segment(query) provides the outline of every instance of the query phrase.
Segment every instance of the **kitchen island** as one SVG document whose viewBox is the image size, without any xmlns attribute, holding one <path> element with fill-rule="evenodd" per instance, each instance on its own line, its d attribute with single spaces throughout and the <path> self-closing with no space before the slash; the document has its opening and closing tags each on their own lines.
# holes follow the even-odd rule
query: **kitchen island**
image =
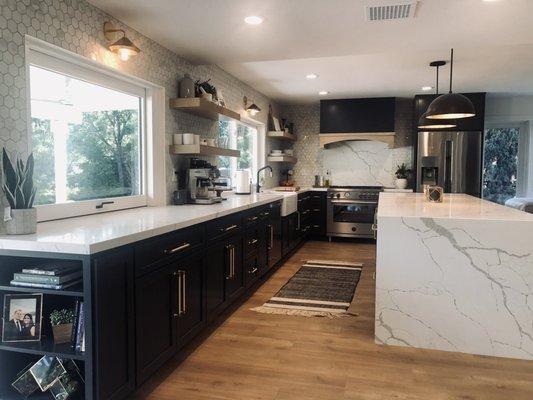
<svg viewBox="0 0 533 400">
<path fill-rule="evenodd" d="M 445 195 L 443 203 L 428 203 L 421 193 L 381 193 L 379 200 L 377 219 L 378 228 L 376 281 L 375 337 L 376 343 L 523 359 L 533 359 L 533 215 L 463 194 Z"/>
</svg>

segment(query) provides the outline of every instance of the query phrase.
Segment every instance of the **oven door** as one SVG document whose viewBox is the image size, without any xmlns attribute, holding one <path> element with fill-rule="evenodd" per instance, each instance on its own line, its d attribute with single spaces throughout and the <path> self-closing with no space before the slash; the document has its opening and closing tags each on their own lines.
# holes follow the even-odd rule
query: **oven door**
<svg viewBox="0 0 533 400">
<path fill-rule="evenodd" d="M 374 217 L 378 206 L 377 202 L 358 200 L 340 200 L 330 199 L 328 205 L 328 219 L 327 227 L 329 236 L 364 237 L 373 238 L 372 224 L 374 223 Z"/>
</svg>

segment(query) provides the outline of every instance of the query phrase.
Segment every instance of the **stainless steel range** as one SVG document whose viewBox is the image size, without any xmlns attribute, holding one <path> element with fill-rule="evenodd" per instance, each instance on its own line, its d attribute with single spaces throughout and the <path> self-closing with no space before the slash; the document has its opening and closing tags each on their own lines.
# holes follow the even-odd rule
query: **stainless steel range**
<svg viewBox="0 0 533 400">
<path fill-rule="evenodd" d="M 333 186 L 328 189 L 327 204 L 327 234 L 330 238 L 335 237 L 374 238 L 372 227 L 374 223 L 375 214 L 377 210 L 379 193 L 383 190 L 381 186 Z"/>
</svg>

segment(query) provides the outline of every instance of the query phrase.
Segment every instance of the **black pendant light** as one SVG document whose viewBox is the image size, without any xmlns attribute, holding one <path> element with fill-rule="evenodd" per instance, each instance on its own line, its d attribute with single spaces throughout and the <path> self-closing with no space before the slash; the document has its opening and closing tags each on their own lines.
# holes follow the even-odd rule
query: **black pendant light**
<svg viewBox="0 0 533 400">
<path fill-rule="evenodd" d="M 420 118 L 418 124 L 418 129 L 442 129 L 453 128 L 457 126 L 451 121 L 441 121 L 433 119 L 427 119 L 427 110 Z M 447 63 L 444 61 L 432 61 L 429 65 L 436 68 L 436 94 L 439 95 L 439 67 L 443 66 Z"/>
<path fill-rule="evenodd" d="M 464 95 L 456 93 L 452 93 L 453 63 L 453 49 L 451 49 L 450 76 L 450 86 L 449 93 L 438 97 L 430 104 L 426 113 L 426 117 L 430 119 L 459 119 L 471 117 L 476 115 L 475 109 L 473 103 Z"/>
</svg>

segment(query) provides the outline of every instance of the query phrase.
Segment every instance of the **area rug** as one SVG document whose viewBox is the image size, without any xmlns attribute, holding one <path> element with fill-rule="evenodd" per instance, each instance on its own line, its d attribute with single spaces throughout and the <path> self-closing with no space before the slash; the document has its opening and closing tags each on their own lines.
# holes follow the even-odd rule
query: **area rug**
<svg viewBox="0 0 533 400">
<path fill-rule="evenodd" d="M 334 318 L 349 315 L 348 310 L 354 298 L 355 291 L 360 278 L 362 267 L 361 263 L 324 260 L 307 260 L 282 288 L 268 301 L 260 307 L 252 308 L 252 310 L 262 313 L 306 316 L 313 317 L 317 316 Z"/>
</svg>

